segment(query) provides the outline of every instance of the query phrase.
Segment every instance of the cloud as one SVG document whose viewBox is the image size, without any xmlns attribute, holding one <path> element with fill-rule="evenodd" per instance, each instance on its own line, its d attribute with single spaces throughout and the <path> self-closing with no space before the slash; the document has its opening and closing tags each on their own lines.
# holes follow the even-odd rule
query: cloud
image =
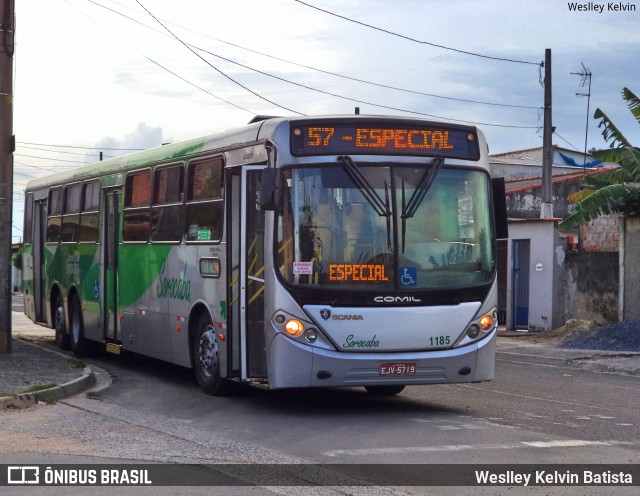
<svg viewBox="0 0 640 496">
<path fill-rule="evenodd" d="M 164 141 L 162 126 L 153 127 L 148 125 L 144 122 L 140 122 L 132 132 L 126 134 L 121 138 L 110 137 L 105 137 L 96 143 L 96 148 L 105 150 L 105 155 L 116 156 L 123 155 L 131 152 L 135 149 L 147 149 L 161 146 Z"/>
</svg>

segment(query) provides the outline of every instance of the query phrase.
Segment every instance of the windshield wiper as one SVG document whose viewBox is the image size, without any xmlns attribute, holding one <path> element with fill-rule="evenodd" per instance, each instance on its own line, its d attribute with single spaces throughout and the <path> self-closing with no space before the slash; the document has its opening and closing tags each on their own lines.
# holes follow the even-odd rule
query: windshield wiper
<svg viewBox="0 0 640 496">
<path fill-rule="evenodd" d="M 362 173 L 360 169 L 350 156 L 339 156 L 338 159 L 342 163 L 347 174 L 351 179 L 377 214 L 382 217 L 386 217 L 388 248 L 391 248 L 391 210 L 389 206 L 389 189 L 385 180 L 385 197 L 384 201 Z"/>
<path fill-rule="evenodd" d="M 374 209 L 379 216 L 390 216 L 391 214 L 388 203 L 385 203 L 372 186 L 352 159 L 348 156 L 339 156 L 338 160 L 342 162 L 347 173 L 354 183 L 358 188 L 365 198 Z"/>
<path fill-rule="evenodd" d="M 437 174 L 444 163 L 444 158 L 436 158 L 433 163 L 433 167 L 425 171 L 408 202 L 405 201 L 405 189 L 404 178 L 402 181 L 402 213 L 401 217 L 402 221 L 402 254 L 405 250 L 406 230 L 406 223 L 408 219 L 413 217 L 422 203 L 434 180 Z"/>
</svg>

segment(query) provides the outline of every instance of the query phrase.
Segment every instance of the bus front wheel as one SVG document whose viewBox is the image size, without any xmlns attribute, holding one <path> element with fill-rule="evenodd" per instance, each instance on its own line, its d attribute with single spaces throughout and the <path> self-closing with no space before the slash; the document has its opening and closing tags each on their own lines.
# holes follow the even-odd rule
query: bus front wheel
<svg viewBox="0 0 640 496">
<path fill-rule="evenodd" d="M 368 393 L 381 396 L 388 396 L 397 395 L 405 389 L 405 385 L 381 385 L 377 386 L 364 386 Z"/>
<path fill-rule="evenodd" d="M 221 377 L 220 368 L 220 361 L 219 357 L 220 353 L 218 341 L 214 328 L 208 316 L 204 315 L 199 320 L 197 326 L 197 330 L 193 344 L 193 363 L 197 382 L 200 387 L 206 394 L 215 395 L 224 395 L 230 393 L 230 385 L 228 381 Z"/>
</svg>

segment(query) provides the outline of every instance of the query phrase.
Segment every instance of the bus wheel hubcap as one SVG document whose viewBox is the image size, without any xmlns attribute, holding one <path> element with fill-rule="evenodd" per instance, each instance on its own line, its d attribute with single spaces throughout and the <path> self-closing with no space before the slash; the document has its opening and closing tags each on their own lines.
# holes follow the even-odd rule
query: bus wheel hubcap
<svg viewBox="0 0 640 496">
<path fill-rule="evenodd" d="M 205 376 L 210 377 L 214 376 L 217 369 L 218 347 L 217 340 L 213 328 L 209 327 L 202 335 L 200 339 L 198 356 L 200 369 Z"/>
</svg>

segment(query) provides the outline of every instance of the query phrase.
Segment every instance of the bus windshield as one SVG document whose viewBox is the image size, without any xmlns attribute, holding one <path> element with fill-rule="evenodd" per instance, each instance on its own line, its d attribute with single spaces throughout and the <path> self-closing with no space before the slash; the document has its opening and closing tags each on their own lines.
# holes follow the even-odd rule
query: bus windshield
<svg viewBox="0 0 640 496">
<path fill-rule="evenodd" d="M 489 176 L 481 171 L 442 167 L 442 160 L 437 160 L 422 166 L 399 164 L 350 164 L 295 167 L 282 170 L 284 202 L 279 214 L 278 235 L 278 268 L 285 282 L 292 285 L 312 286 L 316 289 L 374 289 L 417 290 L 461 287 L 491 282 L 495 266 L 491 229 Z"/>
</svg>

